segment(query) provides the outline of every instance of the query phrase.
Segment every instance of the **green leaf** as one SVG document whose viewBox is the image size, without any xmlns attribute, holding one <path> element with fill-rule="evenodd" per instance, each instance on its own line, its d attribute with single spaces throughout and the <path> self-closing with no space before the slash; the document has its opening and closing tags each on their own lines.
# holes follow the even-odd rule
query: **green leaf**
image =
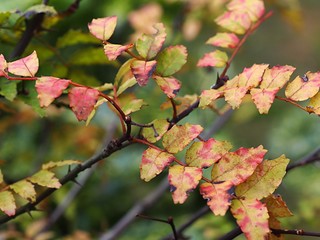
<svg viewBox="0 0 320 240">
<path fill-rule="evenodd" d="M 8 12 L 0 12 L 0 24 L 1 26 L 4 22 L 5 24 L 7 20 L 8 20 L 12 13 L 7 11 Z"/>
<path fill-rule="evenodd" d="M 158 55 L 157 60 L 157 66 L 156 70 L 157 74 L 164 77 L 168 77 L 179 71 L 186 62 L 187 60 L 187 50 L 185 46 L 181 45 L 176 45 L 178 46 L 171 46 L 165 49 Z"/>
<path fill-rule="evenodd" d="M 162 23 L 158 23 L 154 25 L 155 33 L 151 34 L 145 34 L 140 38 L 137 40 L 136 44 L 136 48 L 138 52 L 144 59 L 149 60 L 155 57 L 161 49 L 165 40 L 166 36 L 165 28 L 163 24 Z"/>
<path fill-rule="evenodd" d="M 168 130 L 169 124 L 169 122 L 165 119 L 156 119 L 150 123 L 149 124 L 149 125 L 153 124 L 154 128 L 154 129 L 150 127 L 146 127 L 142 129 L 142 134 L 143 136 L 148 142 L 153 143 L 154 143 L 161 139 L 164 133 Z M 154 130 L 155 128 L 155 132 Z"/>
<path fill-rule="evenodd" d="M 42 169 L 45 170 L 49 170 L 53 168 L 64 166 L 66 165 L 81 164 L 81 161 L 75 160 L 62 160 L 64 161 L 49 162 L 42 165 Z"/>
<path fill-rule="evenodd" d="M 0 208 L 6 215 L 11 216 L 15 215 L 16 207 L 15 200 L 11 191 L 3 191 L 1 192 L 0 193 Z"/>
<path fill-rule="evenodd" d="M 48 5 L 42 4 L 37 4 L 39 5 L 35 5 L 27 9 L 23 14 L 27 19 L 29 19 L 33 17 L 35 15 L 39 13 L 45 13 L 47 15 L 56 15 L 57 13 L 57 12 L 54 8 L 54 7 Z"/>
<path fill-rule="evenodd" d="M 77 65 L 86 65 L 103 64 L 101 65 L 107 64 L 111 64 L 115 66 L 119 65 L 114 61 L 110 61 L 106 58 L 102 49 L 101 48 L 91 47 L 87 47 L 85 48 L 81 48 L 81 50 L 77 51 L 73 54 L 71 56 L 69 60 L 70 64 Z"/>
<path fill-rule="evenodd" d="M 150 147 L 145 151 L 144 152 L 142 156 L 142 160 L 140 166 L 140 178 L 145 181 L 147 182 L 149 181 L 159 174 L 169 165 L 174 161 L 175 157 L 172 155 L 168 153 Z"/>
<path fill-rule="evenodd" d="M 286 168 L 290 160 L 283 155 L 277 159 L 271 160 L 266 160 L 261 163 L 257 167 L 254 172 L 247 180 L 236 187 L 235 192 L 238 197 L 242 197 L 254 199 L 258 199 L 259 200 L 273 193 L 277 188 L 280 184 L 286 172 Z"/>
<path fill-rule="evenodd" d="M 50 171 L 43 169 L 45 170 L 41 170 L 27 179 L 33 183 L 38 184 L 38 185 L 50 188 L 57 188 L 57 189 L 61 187 L 61 185 L 59 181 L 60 180 L 56 178 L 54 173 Z"/>
<path fill-rule="evenodd" d="M 144 101 L 143 99 L 134 99 L 130 101 L 126 103 L 126 104 L 122 106 L 122 111 L 127 115 L 128 115 L 134 112 L 139 111 L 142 107 L 147 105 Z"/>
<path fill-rule="evenodd" d="M 1 78 L 0 81 L 0 94 L 6 98 L 7 100 L 12 101 L 13 101 L 17 94 L 17 87 L 18 81 L 9 81 L 5 79 Z"/>
<path fill-rule="evenodd" d="M 137 80 L 133 77 L 126 80 L 127 81 L 122 81 L 122 83 L 117 92 L 117 94 L 118 96 L 124 92 L 124 91 L 133 86 L 136 84 L 137 84 Z"/>
<path fill-rule="evenodd" d="M 70 29 L 70 30 L 57 40 L 57 45 L 56 43 L 57 48 L 62 48 L 78 44 L 90 44 L 90 43 L 94 44 L 99 43 L 99 41 L 91 35 L 90 35 L 79 30 Z"/>
<path fill-rule="evenodd" d="M 121 85 L 123 80 L 130 72 L 132 76 L 131 69 L 131 65 L 133 61 L 135 61 L 136 60 L 132 58 L 126 61 L 126 62 L 122 64 L 117 73 L 114 81 L 114 85 L 119 88 Z"/>
<path fill-rule="evenodd" d="M 29 201 L 34 202 L 36 199 L 36 192 L 33 184 L 26 180 L 22 180 L 10 185 L 10 187 L 12 190 L 23 198 Z"/>
<path fill-rule="evenodd" d="M 168 152 L 172 153 L 176 153 L 182 150 L 194 139 L 202 132 L 203 128 L 199 125 L 192 125 L 188 123 L 185 123 L 187 124 L 181 126 L 175 125 L 168 131 L 164 134 L 162 143 L 164 147 Z"/>
</svg>

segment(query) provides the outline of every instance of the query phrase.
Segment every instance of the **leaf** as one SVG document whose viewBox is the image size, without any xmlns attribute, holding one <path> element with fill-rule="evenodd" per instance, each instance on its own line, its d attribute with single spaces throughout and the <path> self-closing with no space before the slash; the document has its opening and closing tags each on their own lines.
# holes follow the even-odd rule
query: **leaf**
<svg viewBox="0 0 320 240">
<path fill-rule="evenodd" d="M 108 102 L 109 101 L 104 98 L 102 98 L 98 100 L 94 106 L 93 110 L 91 112 L 86 120 L 86 126 L 88 126 L 95 115 L 96 113 L 96 111 L 99 107 L 100 106 L 103 104 Z"/>
<path fill-rule="evenodd" d="M 217 33 L 216 35 L 207 40 L 206 44 L 210 44 L 217 47 L 231 48 L 235 48 L 238 44 L 239 42 L 239 38 L 233 33 Z"/>
<path fill-rule="evenodd" d="M 283 66 L 275 66 L 270 69 L 268 67 L 265 71 L 260 86 L 261 89 L 271 89 L 275 88 L 280 89 L 289 81 L 290 77 L 295 70 L 297 68 L 287 65 Z"/>
<path fill-rule="evenodd" d="M 235 192 L 238 197 L 250 198 L 259 200 L 270 195 L 277 189 L 281 182 L 286 172 L 286 168 L 290 160 L 283 155 L 278 158 L 273 160 L 268 160 L 264 161 L 258 165 L 253 174 L 245 181 L 236 187 Z"/>
<path fill-rule="evenodd" d="M 63 36 L 58 38 L 56 46 L 58 47 L 56 48 L 62 48 L 79 44 L 87 44 L 91 43 L 94 44 L 99 43 L 99 41 L 91 35 L 87 33 L 85 33 L 80 30 L 70 29 L 70 30 L 63 35 Z"/>
<path fill-rule="evenodd" d="M 107 56 L 109 61 L 117 60 L 115 59 L 125 51 L 131 48 L 132 46 L 132 44 L 126 45 L 112 44 L 108 43 L 104 45 L 104 52 L 106 56 Z"/>
<path fill-rule="evenodd" d="M 149 61 L 136 60 L 131 63 L 131 69 L 133 74 L 137 81 L 140 86 L 144 86 L 147 84 L 149 79 L 152 75 L 156 67 L 157 63 L 155 60 Z"/>
<path fill-rule="evenodd" d="M 109 17 L 94 19 L 88 25 L 89 30 L 92 35 L 99 39 L 103 41 L 107 41 L 111 36 L 114 32 L 117 22 L 117 18 L 116 16 L 113 16 Z"/>
<path fill-rule="evenodd" d="M 153 76 L 154 79 L 157 84 L 161 89 L 168 97 L 169 98 L 174 98 L 180 89 L 181 85 L 181 84 L 176 78 L 170 77 Z"/>
<path fill-rule="evenodd" d="M 228 11 L 214 20 L 220 26 L 234 33 L 239 34 L 241 35 L 245 33 L 247 29 L 251 26 L 251 21 L 250 17 L 248 13 L 244 11 Z"/>
<path fill-rule="evenodd" d="M 283 200 L 281 196 L 279 194 L 275 195 L 271 194 L 265 200 L 266 205 L 269 212 L 269 215 L 274 217 L 277 218 L 281 218 L 293 216 L 292 212 L 289 210 L 286 204 Z"/>
<path fill-rule="evenodd" d="M 266 236 L 270 231 L 268 224 L 268 218 L 269 218 L 267 209 L 265 205 L 259 201 L 255 199 L 245 199 L 247 200 L 233 199 L 231 205 L 231 212 L 236 219 L 239 226 L 246 237 L 249 240 L 265 239 Z"/>
<path fill-rule="evenodd" d="M 0 184 L 4 183 L 3 175 L 1 169 L 0 170 Z"/>
<path fill-rule="evenodd" d="M 53 168 L 59 167 L 67 165 L 77 164 L 81 164 L 81 161 L 75 160 L 64 160 L 62 161 L 57 161 L 53 162 L 53 161 L 43 164 L 41 168 L 44 170 L 49 170 Z"/>
<path fill-rule="evenodd" d="M 228 181 L 217 184 L 214 184 L 205 182 L 200 185 L 200 194 L 201 194 L 203 198 L 207 200 L 207 204 L 211 210 L 215 215 L 219 215 L 224 216 L 226 212 L 231 204 L 230 200 L 231 198 L 230 193 L 229 195 L 228 190 L 233 186 L 232 182 Z"/>
<path fill-rule="evenodd" d="M 297 101 L 303 101 L 308 99 L 316 95 L 319 90 L 320 84 L 320 72 L 313 73 L 309 72 L 307 72 L 304 78 L 297 76 L 293 81 L 288 84 L 285 90 L 285 95 L 292 100 Z"/>
<path fill-rule="evenodd" d="M 7 63 L 3 55 L 4 54 L 0 54 L 0 77 L 2 76 L 6 76 L 5 75 L 4 73 L 6 72 L 8 65 L 7 67 Z"/>
<path fill-rule="evenodd" d="M 155 32 L 152 34 L 145 34 L 140 38 L 137 40 L 136 44 L 136 48 L 140 56 L 147 60 L 149 60 L 153 58 L 158 54 L 162 47 L 166 37 L 165 27 L 162 23 L 158 23 L 154 25 Z"/>
<path fill-rule="evenodd" d="M 154 148 L 149 147 L 147 150 L 145 150 L 142 156 L 142 160 L 140 166 L 140 178 L 145 181 L 147 182 L 149 181 L 159 174 L 169 165 L 175 160 L 174 156 L 168 153 L 159 150 Z"/>
<path fill-rule="evenodd" d="M 34 202 L 36 199 L 36 192 L 33 184 L 26 180 L 22 180 L 10 185 L 10 187 L 12 190 L 23 198 L 29 201 Z"/>
<path fill-rule="evenodd" d="M 260 114 L 267 114 L 271 106 L 274 101 L 276 95 L 279 90 L 278 88 L 274 88 L 262 89 L 254 88 L 252 89 L 251 89 L 250 93 L 255 104 Z"/>
<path fill-rule="evenodd" d="M 0 192 L 0 208 L 6 215 L 10 216 L 14 216 L 16 211 L 16 207 L 15 200 L 11 191 L 6 191 L 8 190 Z"/>
<path fill-rule="evenodd" d="M 253 22 L 258 20 L 264 13 L 265 12 L 264 3 L 262 0 L 232 0 L 227 6 L 228 9 L 232 11 L 244 11 L 248 14 L 250 18 Z"/>
<path fill-rule="evenodd" d="M 314 113 L 318 115 L 320 115 L 320 93 L 319 91 L 316 95 L 311 98 L 309 103 L 306 108 L 307 108 L 308 112 L 310 113 Z"/>
<path fill-rule="evenodd" d="M 256 168 L 263 160 L 263 158 L 267 151 L 261 145 L 256 148 L 240 148 L 234 152 L 229 152 L 222 157 L 220 161 L 213 166 L 212 171 L 212 178 L 215 182 L 222 181 L 231 181 L 235 186 L 245 181 L 248 177 L 252 175 Z"/>
<path fill-rule="evenodd" d="M 121 94 L 127 89 L 133 86 L 137 83 L 136 79 L 133 77 L 125 81 L 123 81 L 117 92 L 118 97 Z"/>
<path fill-rule="evenodd" d="M 172 153 L 176 153 L 182 150 L 194 139 L 202 132 L 203 128 L 199 125 L 192 125 L 188 123 L 185 123 L 187 124 L 181 126 L 175 125 L 168 131 L 164 134 L 162 143 L 164 147 L 168 152 Z"/>
<path fill-rule="evenodd" d="M 248 88 L 246 87 L 236 87 L 232 88 L 226 88 L 224 92 L 224 96 L 226 101 L 229 103 L 232 108 L 233 109 L 238 108 L 242 102 L 242 101 L 248 90 Z"/>
<path fill-rule="evenodd" d="M 31 182 L 39 185 L 42 186 L 50 188 L 55 188 L 57 189 L 61 187 L 61 185 L 58 178 L 55 177 L 53 172 L 43 169 L 31 176 L 32 177 L 27 178 L 27 180 L 31 181 Z"/>
<path fill-rule="evenodd" d="M 156 119 L 149 124 L 149 125 L 153 124 L 154 128 L 154 129 L 150 127 L 146 127 L 142 129 L 142 134 L 143 136 L 148 142 L 153 143 L 154 143 L 162 138 L 163 134 L 167 131 L 169 126 L 169 122 L 165 119 Z M 154 130 L 155 128 L 155 132 Z"/>
<path fill-rule="evenodd" d="M 17 60 L 13 62 L 9 62 L 8 65 L 8 71 L 11 73 L 19 76 L 32 77 L 37 73 L 39 66 L 39 62 L 36 51 L 32 51 L 34 52 L 28 56 Z"/>
<path fill-rule="evenodd" d="M 118 87 L 119 88 L 124 81 L 122 80 L 129 74 L 127 73 L 131 73 L 131 64 L 136 60 L 132 58 L 126 61 L 126 62 L 122 64 L 117 73 L 114 81 L 114 85 Z"/>
<path fill-rule="evenodd" d="M 38 97 L 40 102 L 40 106 L 43 107 L 47 107 L 53 102 L 55 98 L 59 97 L 65 89 L 69 86 L 70 80 L 56 78 L 54 77 L 40 77 L 36 82 L 35 86 L 38 93 Z"/>
<path fill-rule="evenodd" d="M 215 50 L 215 51 L 208 53 L 207 53 L 198 61 L 197 66 L 200 67 L 224 67 L 226 64 L 228 60 L 228 57 L 226 53 L 222 51 L 218 50 Z"/>
<path fill-rule="evenodd" d="M 200 101 L 199 106 L 200 108 L 204 108 L 212 102 L 219 98 L 219 97 L 223 95 L 223 93 L 222 89 L 216 90 L 218 89 L 208 89 L 210 90 L 206 90 L 202 91 L 201 95 L 200 96 Z"/>
<path fill-rule="evenodd" d="M 212 138 L 208 139 L 210 140 L 204 141 L 194 142 L 188 150 L 187 149 L 186 156 L 186 162 L 189 166 L 201 168 L 207 168 L 214 164 L 216 162 L 220 160 L 222 156 L 228 152 L 232 147 L 230 143 L 226 142 L 221 142 L 216 140 Z"/>
<path fill-rule="evenodd" d="M 17 87 L 18 81 L 9 81 L 5 79 L 0 79 L 0 94 L 6 98 L 7 100 L 12 101 L 14 100 L 17 95 Z M 1 77 L 1 72 L 0 75 Z"/>
<path fill-rule="evenodd" d="M 126 104 L 122 106 L 122 111 L 127 115 L 128 115 L 134 112 L 139 111 L 142 107 L 147 105 L 144 101 L 143 99 L 132 99 L 132 100 L 127 102 Z"/>
<path fill-rule="evenodd" d="M 93 109 L 98 99 L 99 95 L 99 91 L 95 90 L 96 89 L 91 89 L 84 87 L 75 87 L 70 90 L 68 95 L 69 97 L 70 102 L 70 106 L 75 114 L 77 118 L 79 121 L 84 120 L 86 120 Z"/>
<path fill-rule="evenodd" d="M 45 13 L 45 14 L 50 16 L 51 15 L 56 15 L 57 13 L 57 12 L 54 8 L 54 7 L 43 4 L 37 4 L 27 9 L 23 14 L 24 17 L 25 15 L 25 18 L 30 19 L 35 15 L 41 13 Z"/>
<path fill-rule="evenodd" d="M 91 66 L 95 64 L 100 65 L 113 64 L 111 65 L 118 66 L 117 62 L 108 60 L 103 52 L 99 46 L 99 48 L 95 47 L 82 47 L 71 55 L 69 60 L 70 64 L 75 65 L 86 65 Z"/>
<path fill-rule="evenodd" d="M 168 47 L 165 49 L 158 55 L 157 60 L 157 66 L 156 70 L 157 74 L 164 77 L 168 77 L 174 74 L 179 71 L 186 62 L 187 60 L 187 50 L 185 46 L 181 45 L 176 45 L 178 46 L 172 46 Z"/>
<path fill-rule="evenodd" d="M 187 198 L 189 193 L 194 189 L 196 188 L 198 184 L 202 177 L 202 171 L 200 168 L 190 167 L 186 167 L 179 165 L 174 165 L 169 168 L 168 181 L 169 179 L 170 190 L 172 193 L 173 200 L 176 205 L 178 203 L 183 204 Z"/>
</svg>

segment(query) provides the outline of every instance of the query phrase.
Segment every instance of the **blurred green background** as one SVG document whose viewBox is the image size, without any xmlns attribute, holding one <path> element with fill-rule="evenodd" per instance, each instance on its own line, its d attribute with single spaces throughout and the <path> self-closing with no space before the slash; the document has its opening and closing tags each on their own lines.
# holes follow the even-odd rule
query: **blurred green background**
<svg viewBox="0 0 320 240">
<path fill-rule="evenodd" d="M 183 83 L 179 96 L 187 94 L 200 94 L 202 89 L 208 89 L 215 81 L 217 70 L 196 69 L 197 60 L 206 52 L 211 51 L 213 47 L 203 44 L 219 30 L 214 22 L 214 18 L 223 12 L 220 3 L 227 1 L 186 1 L 164 0 L 160 1 L 126 0 L 120 1 L 116 0 L 102 1 L 82 0 L 78 10 L 54 24 L 48 20 L 50 29 L 39 34 L 33 39 L 25 52 L 25 56 L 36 50 L 40 59 L 40 75 L 63 77 L 88 85 L 96 86 L 113 81 L 119 65 L 126 60 L 121 57 L 118 62 L 108 62 L 103 53 L 102 48 L 97 41 L 89 37 L 86 43 L 67 44 L 72 40 L 72 34 L 67 37 L 72 29 L 88 33 L 87 24 L 94 18 L 114 15 L 118 15 L 118 24 L 111 43 L 128 43 L 139 27 L 132 25 L 132 13 L 149 3 L 156 7 L 154 18 L 165 23 L 168 34 L 166 45 L 183 44 L 188 48 L 188 63 L 176 77 Z M 43 162 L 70 159 L 85 160 L 101 147 L 104 137 L 109 135 L 120 136 L 120 127 L 114 114 L 106 107 L 101 107 L 90 126 L 78 122 L 72 112 L 62 108 L 50 107 L 46 112 L 47 117 L 41 118 L 21 99 L 17 99 L 12 103 L 0 97 L 0 159 L 1 169 L 8 183 L 16 181 L 35 172 Z M 139 179 L 139 163 L 144 146 L 134 145 L 115 154 L 99 165 L 58 222 L 51 228 L 53 239 L 66 238 L 93 239 L 110 229 L 132 206 L 157 187 L 165 172 L 147 184 Z M 320 55 L 320 33 L 319 22 L 320 1 L 314 0 L 300 1 L 296 0 L 276 1 L 268 0 L 266 4 L 267 9 L 273 10 L 274 14 L 247 41 L 235 59 L 228 73 L 231 78 L 254 63 L 267 63 L 271 65 L 291 65 L 297 68 L 293 76 L 300 75 L 308 71 L 319 71 Z M 255 147 L 261 144 L 268 150 L 267 158 L 272 159 L 284 154 L 294 162 L 319 147 L 320 124 L 318 116 L 309 115 L 289 104 L 275 101 L 268 115 L 260 115 L 252 103 L 243 104 L 219 130 L 211 137 L 232 142 L 235 151 L 238 147 Z M 307 231 L 318 231 L 320 227 L 320 184 L 319 165 L 314 164 L 290 171 L 277 192 L 281 194 L 294 214 L 293 218 L 283 219 L 283 227 L 290 229 L 303 229 Z M 172 216 L 177 226 L 189 219 L 192 214 L 206 204 L 195 190 L 184 205 L 173 205 L 169 190 L 143 215 L 164 219 Z M 74 184 L 67 184 L 41 205 L 42 211 L 33 214 L 33 219 L 26 214 L 1 227 L 3 234 L 11 232 L 22 238 L 33 232 L 64 198 Z M 135 122 L 147 123 L 156 118 L 171 118 L 171 110 L 159 110 L 159 106 L 167 99 L 151 81 L 145 88 L 134 87 L 134 92 L 148 103 L 147 107 L 133 115 Z M 219 217 L 207 214 L 185 232 L 192 239 L 215 239 L 234 228 L 235 223 L 231 216 Z M 171 232 L 169 225 L 158 222 L 137 218 L 117 239 L 160 239 Z M 11 15 L 7 26 L 16 27 L 14 31 L 0 26 L 0 53 L 9 58 L 21 35 L 24 24 L 19 19 L 18 15 Z M 197 123 L 209 130 L 218 116 L 208 110 L 196 110 L 183 122 Z M 0 0 L 0 12 L 17 10 L 21 13 L 42 1 Z M 66 0 L 52 0 L 48 2 L 58 11 L 64 11 L 74 1 Z M 67 169 L 61 169 L 60 176 L 66 173 Z M 145 22 L 142 27 L 146 27 L 150 22 Z M 287 239 L 302 239 L 291 236 Z M 30 83 L 29 90 L 34 87 Z"/>
</svg>

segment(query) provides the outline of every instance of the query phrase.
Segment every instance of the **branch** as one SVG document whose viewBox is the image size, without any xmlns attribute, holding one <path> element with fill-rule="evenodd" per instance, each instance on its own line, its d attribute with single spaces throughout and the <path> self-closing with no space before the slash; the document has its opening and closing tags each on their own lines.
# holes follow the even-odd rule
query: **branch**
<svg viewBox="0 0 320 240">
<path fill-rule="evenodd" d="M 272 233 L 276 235 L 285 234 L 293 235 L 304 236 L 309 236 L 320 237 L 320 233 L 318 232 L 308 232 L 301 229 L 300 230 L 296 229 L 295 230 L 291 230 L 283 229 L 285 230 L 279 229 L 271 229 Z"/>
<path fill-rule="evenodd" d="M 289 165 L 288 166 L 286 170 L 288 172 L 295 168 L 303 166 L 308 164 L 313 163 L 317 161 L 320 161 L 320 148 L 318 148 L 313 151 L 313 152 L 308 155 L 304 157 L 300 160 L 293 163 Z"/>
</svg>

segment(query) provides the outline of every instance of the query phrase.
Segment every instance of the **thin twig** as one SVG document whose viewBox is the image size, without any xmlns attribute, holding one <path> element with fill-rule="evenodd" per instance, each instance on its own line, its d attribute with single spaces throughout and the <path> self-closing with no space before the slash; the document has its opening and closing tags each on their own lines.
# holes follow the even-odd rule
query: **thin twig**
<svg viewBox="0 0 320 240">
<path fill-rule="evenodd" d="M 313 152 L 308 155 L 304 157 L 300 160 L 293 163 L 289 165 L 288 166 L 286 170 L 288 172 L 295 168 L 299 167 L 316 162 L 316 161 L 320 161 L 320 148 L 318 148 L 313 151 Z"/>
<path fill-rule="evenodd" d="M 320 237 L 320 232 L 311 232 L 305 231 L 301 229 L 288 230 L 286 229 L 271 229 L 272 233 L 276 235 L 285 234 L 293 235 L 304 236 L 309 236 Z"/>
</svg>

